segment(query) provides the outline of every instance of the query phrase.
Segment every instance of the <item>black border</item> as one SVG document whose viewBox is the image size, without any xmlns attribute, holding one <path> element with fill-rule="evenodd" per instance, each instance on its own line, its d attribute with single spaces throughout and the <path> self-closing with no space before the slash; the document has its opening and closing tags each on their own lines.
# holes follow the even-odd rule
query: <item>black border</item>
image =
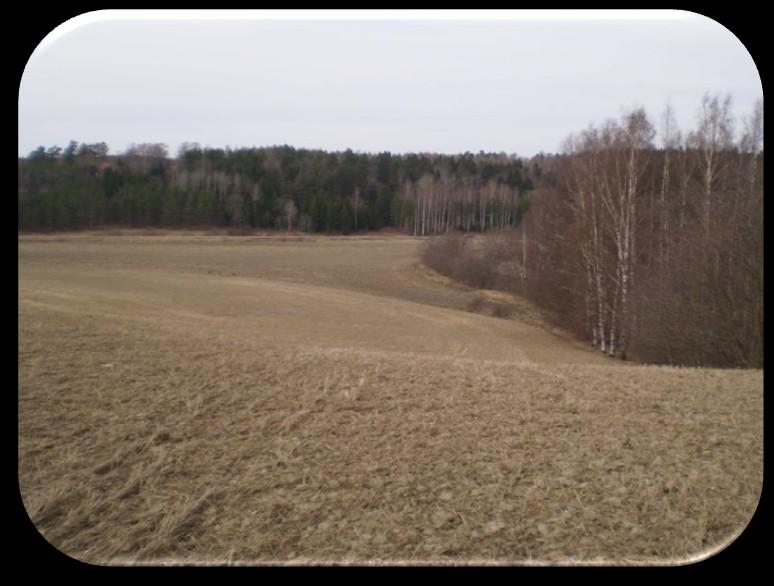
<svg viewBox="0 0 774 586">
<path fill-rule="evenodd" d="M 6 413 L 14 413 L 14 424 L 5 428 L 11 430 L 11 441 L 5 444 L 14 451 L 12 460 L 13 504 L 13 527 L 9 560 L 12 566 L 24 571 L 27 578 L 42 576 L 51 572 L 81 575 L 93 577 L 115 576 L 115 569 L 139 572 L 144 576 L 157 575 L 169 578 L 168 570 L 178 575 L 185 575 L 191 570 L 201 570 L 210 575 L 215 570 L 234 570 L 243 576 L 245 571 L 259 570 L 272 572 L 284 569 L 284 577 L 305 575 L 309 570 L 320 569 L 339 572 L 342 568 L 260 566 L 226 568 L 222 567 L 178 566 L 167 568 L 159 566 L 121 567 L 96 566 L 75 560 L 55 549 L 38 533 L 27 514 L 20 496 L 18 482 L 18 275 L 17 271 L 16 304 L 16 392 L 5 394 L 9 404 Z M 682 566 L 622 567 L 621 571 L 641 570 L 653 574 L 674 573 L 682 579 L 716 576 L 718 571 L 728 570 L 736 575 L 740 573 L 756 576 L 767 560 L 763 547 L 771 533 L 771 501 L 766 472 L 768 439 L 765 433 L 765 424 L 769 419 L 768 403 L 764 400 L 764 481 L 758 509 L 744 532 L 724 550 L 702 561 Z M 47 5 L 33 8 L 17 7 L 12 18 L 18 60 L 14 76 L 17 118 L 18 114 L 18 89 L 27 61 L 38 44 L 55 28 L 73 17 L 100 9 L 80 9 L 64 8 L 59 5 Z M 677 8 L 711 18 L 730 30 L 747 48 L 758 68 L 765 95 L 767 87 L 767 77 L 764 40 L 768 41 L 764 27 L 768 24 L 760 10 L 740 7 L 708 8 L 704 5 L 696 8 Z M 446 572 L 453 570 L 465 576 L 480 572 L 486 577 L 506 577 L 514 568 L 531 574 L 546 568 L 542 567 L 456 567 L 433 567 L 435 571 Z M 620 576 L 618 567 L 551 567 L 563 577 L 576 572 Z M 423 575 L 423 567 L 405 567 L 387 568 L 379 566 L 375 569 L 398 573 L 402 576 Z M 15 238 L 10 248 L 15 251 L 18 269 L 18 239 Z M 347 569 L 361 574 L 365 568 L 361 566 Z"/>
</svg>

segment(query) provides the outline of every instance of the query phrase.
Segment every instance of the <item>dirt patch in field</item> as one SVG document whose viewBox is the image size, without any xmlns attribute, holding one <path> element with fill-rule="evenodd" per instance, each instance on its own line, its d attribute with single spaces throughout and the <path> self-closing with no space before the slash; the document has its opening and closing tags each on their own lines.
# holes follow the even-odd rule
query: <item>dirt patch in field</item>
<svg viewBox="0 0 774 586">
<path fill-rule="evenodd" d="M 712 552 L 743 530 L 757 505 L 762 479 L 762 371 L 663 368 L 622 365 L 514 318 L 495 318 L 466 311 L 470 293 L 416 274 L 415 239 L 240 243 L 196 236 L 191 240 L 150 238 L 114 236 L 95 243 L 84 237 L 57 242 L 20 241 L 19 368 L 19 481 L 27 512 L 43 536 L 68 555 L 95 563 L 669 563 Z"/>
</svg>

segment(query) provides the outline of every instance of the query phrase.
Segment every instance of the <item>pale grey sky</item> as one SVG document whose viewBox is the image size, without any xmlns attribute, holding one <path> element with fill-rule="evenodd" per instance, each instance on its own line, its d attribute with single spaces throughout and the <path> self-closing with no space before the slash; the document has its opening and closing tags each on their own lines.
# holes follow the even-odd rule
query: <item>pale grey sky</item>
<svg viewBox="0 0 774 586">
<path fill-rule="evenodd" d="M 676 19 L 640 20 L 254 20 L 104 20 L 83 25 L 41 45 L 31 57 L 21 81 L 19 97 L 19 154 L 24 156 L 39 145 L 66 145 L 71 138 L 83 142 L 106 141 L 115 155 L 134 142 L 164 142 L 174 155 L 180 142 L 191 141 L 215 147 L 267 146 L 277 144 L 332 150 L 457 153 L 467 151 L 502 151 L 530 157 L 540 151 L 556 153 L 567 134 L 621 114 L 624 108 L 644 105 L 656 126 L 666 101 L 670 100 L 682 129 L 692 126 L 703 93 L 731 93 L 737 118 L 748 115 L 763 92 L 754 62 L 740 41 L 723 26 L 704 16 L 675 12 Z"/>
</svg>

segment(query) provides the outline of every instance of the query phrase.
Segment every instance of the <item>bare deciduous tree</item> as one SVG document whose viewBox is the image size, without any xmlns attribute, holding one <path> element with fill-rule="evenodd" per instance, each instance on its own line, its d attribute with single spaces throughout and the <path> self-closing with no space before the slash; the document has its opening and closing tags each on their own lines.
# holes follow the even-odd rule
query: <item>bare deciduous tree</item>
<svg viewBox="0 0 774 586">
<path fill-rule="evenodd" d="M 695 132 L 689 134 L 689 144 L 701 153 L 700 162 L 703 173 L 705 239 L 709 239 L 713 191 L 716 181 L 722 170 L 723 160 L 721 155 L 724 151 L 729 149 L 733 141 L 733 131 L 731 115 L 731 99 L 730 95 L 721 100 L 719 96 L 704 95 L 698 115 L 698 126 Z"/>
<path fill-rule="evenodd" d="M 283 213 L 288 232 L 291 231 L 297 215 L 298 211 L 297 207 L 295 203 L 292 199 L 289 198 L 285 200 L 282 206 Z"/>
</svg>

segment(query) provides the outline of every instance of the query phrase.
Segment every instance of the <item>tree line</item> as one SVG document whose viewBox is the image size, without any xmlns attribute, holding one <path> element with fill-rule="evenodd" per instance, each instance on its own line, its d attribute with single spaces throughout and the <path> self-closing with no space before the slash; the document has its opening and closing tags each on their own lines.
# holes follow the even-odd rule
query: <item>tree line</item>
<svg viewBox="0 0 774 586">
<path fill-rule="evenodd" d="M 65 149 L 40 147 L 19 161 L 19 228 L 25 230 L 64 230 L 114 225 L 137 226 L 261 228 L 347 233 L 393 226 L 415 235 L 495 231 L 480 247 L 474 239 L 448 236 L 430 244 L 424 259 L 434 268 L 477 287 L 508 289 L 529 297 L 554 320 L 609 356 L 664 364 L 761 367 L 763 362 L 763 116 L 762 101 L 738 125 L 732 114 L 730 97 L 706 95 L 698 106 L 693 128 L 682 132 L 669 105 L 655 123 L 641 107 L 568 136 L 559 155 L 539 155 L 528 160 L 499 153 L 448 155 L 335 152 L 277 147 L 242 149 L 213 149 L 186 142 L 173 160 L 164 144 L 134 144 L 122 155 L 110 156 L 107 145 L 70 143 Z"/>
<path fill-rule="evenodd" d="M 106 143 L 82 144 L 72 141 L 66 148 L 41 146 L 19 161 L 19 227 L 23 230 L 61 230 L 91 228 L 107 225 L 175 227 L 226 227 L 238 229 L 278 229 L 344 233 L 396 227 L 418 236 L 458 229 L 473 231 L 516 226 L 529 206 L 529 195 L 539 171 L 518 157 L 501 153 L 467 153 L 459 155 L 334 152 L 293 148 L 289 146 L 231 149 L 203 148 L 195 143 L 183 143 L 175 159 L 169 158 L 166 145 L 153 143 L 133 144 L 121 155 L 110 156 Z"/>
<path fill-rule="evenodd" d="M 641 107 L 567 137 L 561 154 L 541 158 L 543 175 L 533 195 L 530 211 L 516 229 L 474 251 L 462 238 L 434 244 L 425 255 L 440 268 L 495 286 L 502 283 L 536 301 L 553 319 L 610 356 L 664 364 L 728 367 L 763 367 L 763 102 L 736 128 L 729 97 L 705 95 L 697 110 L 695 127 L 684 133 L 677 127 L 673 110 L 667 105 L 656 125 Z M 448 262 L 449 257 L 465 260 L 465 264 Z"/>
</svg>

